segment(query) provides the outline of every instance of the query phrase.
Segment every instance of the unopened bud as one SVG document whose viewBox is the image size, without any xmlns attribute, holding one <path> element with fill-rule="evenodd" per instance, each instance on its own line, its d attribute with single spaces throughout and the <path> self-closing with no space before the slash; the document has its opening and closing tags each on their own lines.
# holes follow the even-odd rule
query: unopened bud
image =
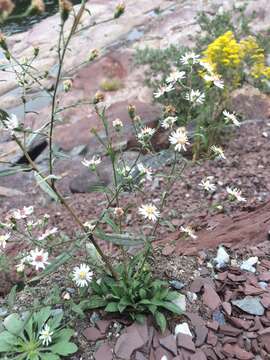
<svg viewBox="0 0 270 360">
<path fill-rule="evenodd" d="M 68 0 L 59 0 L 59 6 L 61 18 L 64 23 L 68 18 L 71 11 L 73 7 L 72 3 Z"/>
<path fill-rule="evenodd" d="M 30 10 L 31 14 L 36 13 L 43 13 L 45 10 L 45 5 L 43 1 L 44 0 L 32 0 L 30 7 Z"/>
<path fill-rule="evenodd" d="M 116 131 L 120 131 L 123 127 L 123 122 L 119 119 L 115 119 L 112 123 L 112 124 Z"/>
<path fill-rule="evenodd" d="M 72 86 L 72 80 L 68 79 L 68 80 L 63 81 L 63 88 L 65 92 L 71 91 L 70 90 Z"/>
<path fill-rule="evenodd" d="M 88 61 L 92 61 L 98 57 L 99 56 L 99 52 L 98 49 L 92 49 L 89 56 Z"/>
<path fill-rule="evenodd" d="M 0 34 L 0 45 L 3 50 L 8 51 L 8 49 L 5 37 L 4 36 L 1 32 Z"/>
<path fill-rule="evenodd" d="M 128 107 L 128 112 L 131 119 L 135 119 L 134 118 L 136 114 L 136 107 L 133 105 L 129 104 Z"/>
<path fill-rule="evenodd" d="M 167 105 L 169 106 L 165 106 L 164 110 L 164 114 L 167 115 L 175 115 L 176 113 L 176 108 L 172 105 Z"/>
<path fill-rule="evenodd" d="M 124 215 L 124 210 L 122 208 L 118 207 L 117 206 L 114 210 L 114 216 L 119 219 Z"/>
<path fill-rule="evenodd" d="M 114 16 L 114 18 L 118 18 L 124 13 L 125 9 L 125 4 L 123 3 L 121 3 L 117 5 L 115 9 Z"/>
<path fill-rule="evenodd" d="M 39 53 L 39 48 L 35 47 L 34 50 L 34 56 L 37 57 Z"/>
<path fill-rule="evenodd" d="M 12 12 L 15 6 L 13 2 L 10 0 L 1 0 L 0 3 L 0 19 L 3 20 L 7 18 Z"/>
<path fill-rule="evenodd" d="M 103 93 L 99 92 L 98 91 L 95 95 L 93 100 L 94 104 L 97 104 L 103 101 L 104 101 L 105 97 Z"/>
</svg>

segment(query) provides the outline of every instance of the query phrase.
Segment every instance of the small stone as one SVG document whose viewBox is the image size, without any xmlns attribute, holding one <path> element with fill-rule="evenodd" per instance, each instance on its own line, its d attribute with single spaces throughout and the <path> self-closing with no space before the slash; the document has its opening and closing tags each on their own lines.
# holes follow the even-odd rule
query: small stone
<svg viewBox="0 0 270 360">
<path fill-rule="evenodd" d="M 173 300 L 172 299 L 172 303 L 176 305 L 182 312 L 185 312 L 186 310 L 186 299 L 185 295 L 181 294 L 179 294 L 177 298 Z"/>
<path fill-rule="evenodd" d="M 220 246 L 218 249 L 216 258 L 214 260 L 215 263 L 217 268 L 220 269 L 226 267 L 229 262 L 230 262 L 230 258 L 229 254 L 228 254 L 223 246 Z"/>
<path fill-rule="evenodd" d="M 250 258 L 242 262 L 242 263 L 240 267 L 241 270 L 244 270 L 254 273 L 256 272 L 256 268 L 253 266 L 256 265 L 258 261 L 258 257 L 256 256 L 253 257 L 250 257 Z"/>
<path fill-rule="evenodd" d="M 260 280 L 258 281 L 266 282 L 270 282 L 270 272 L 265 272 L 261 274 L 260 274 L 258 278 Z"/>
<path fill-rule="evenodd" d="M 175 333 L 175 337 L 176 336 L 179 334 L 184 334 L 188 335 L 192 337 L 193 336 L 191 332 L 187 323 L 182 323 L 177 325 L 176 325 L 174 333 Z"/>
<path fill-rule="evenodd" d="M 223 313 L 218 310 L 215 310 L 212 315 L 213 320 L 217 321 L 219 324 L 220 325 L 224 325 L 226 323 Z"/>
<path fill-rule="evenodd" d="M 189 301 L 191 303 L 195 302 L 198 298 L 196 294 L 196 293 L 188 291 L 187 294 L 186 294 Z"/>
<path fill-rule="evenodd" d="M 175 289 L 178 290 L 180 290 L 184 288 L 185 286 L 186 285 L 182 282 L 177 280 L 172 280 L 170 281 L 169 282 L 170 286 Z"/>
<path fill-rule="evenodd" d="M 242 333 L 242 330 L 241 330 L 229 325 L 222 325 L 221 327 L 220 325 L 219 332 L 221 333 L 228 336 L 233 336 L 235 337 Z"/>
<path fill-rule="evenodd" d="M 203 301 L 206 306 L 208 306 L 211 310 L 215 310 L 216 309 L 221 305 L 221 301 L 218 295 L 212 286 L 206 284 L 204 287 Z"/>
<path fill-rule="evenodd" d="M 260 299 L 256 297 L 252 297 L 248 296 L 241 300 L 235 300 L 231 301 L 233 305 L 237 306 L 237 307 L 246 312 L 252 315 L 256 315 L 261 316 L 264 314 L 264 308 L 260 302 Z"/>
<path fill-rule="evenodd" d="M 230 303 L 228 302 L 223 302 L 222 305 L 223 308 L 226 313 L 226 314 L 230 316 L 232 312 L 232 308 Z"/>
</svg>

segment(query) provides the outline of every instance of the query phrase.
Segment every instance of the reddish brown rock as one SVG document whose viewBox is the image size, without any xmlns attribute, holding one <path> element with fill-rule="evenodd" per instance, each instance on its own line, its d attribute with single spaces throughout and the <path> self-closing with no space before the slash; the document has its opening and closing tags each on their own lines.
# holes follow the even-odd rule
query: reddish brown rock
<svg viewBox="0 0 270 360">
<path fill-rule="evenodd" d="M 264 294 L 261 299 L 261 303 L 266 309 L 270 308 L 270 294 Z"/>
<path fill-rule="evenodd" d="M 218 295 L 214 289 L 214 288 L 209 285 L 204 285 L 204 289 L 203 300 L 204 304 L 210 308 L 211 310 L 215 310 L 216 309 L 221 305 L 221 301 Z"/>
<path fill-rule="evenodd" d="M 166 349 L 167 350 L 171 352 L 172 352 L 172 354 L 176 356 L 177 354 L 177 349 L 176 340 L 174 336 L 172 335 L 170 335 L 164 338 L 159 339 L 160 345 Z"/>
<path fill-rule="evenodd" d="M 234 317 L 230 317 L 229 320 L 230 322 L 238 328 L 242 329 L 247 330 L 252 326 L 254 322 L 251 320 L 245 320 Z"/>
<path fill-rule="evenodd" d="M 98 340 L 105 338 L 105 335 L 103 334 L 97 329 L 93 327 L 88 327 L 90 328 L 86 328 L 83 332 L 83 334 L 88 341 L 91 341 L 96 342 Z"/>
<path fill-rule="evenodd" d="M 237 345 L 226 344 L 226 345 L 223 346 L 223 351 L 225 355 L 235 357 L 240 360 L 251 360 L 255 358 L 251 352 L 248 352 Z"/>
<path fill-rule="evenodd" d="M 264 293 L 265 291 L 265 290 L 259 287 L 257 287 L 247 284 L 245 284 L 245 286 L 244 291 L 245 295 L 259 295 Z"/>
<path fill-rule="evenodd" d="M 260 274 L 258 278 L 260 282 L 261 281 L 266 282 L 270 282 L 270 272 L 265 272 L 261 274 Z"/>
<path fill-rule="evenodd" d="M 232 307 L 230 303 L 228 302 L 224 302 L 223 301 L 222 306 L 226 314 L 230 316 L 232 312 Z"/>
<path fill-rule="evenodd" d="M 186 350 L 193 352 L 195 352 L 195 346 L 191 336 L 185 334 L 179 333 L 177 336 L 177 346 Z"/>
<path fill-rule="evenodd" d="M 213 346 L 214 348 L 217 344 L 218 340 L 218 338 L 213 331 L 209 330 L 211 331 L 208 332 L 207 341 L 208 344 Z"/>
<path fill-rule="evenodd" d="M 222 334 L 229 336 L 237 336 L 242 333 L 242 330 L 241 330 L 229 325 L 221 325 L 219 329 L 219 332 Z"/>
<path fill-rule="evenodd" d="M 139 349 L 147 343 L 149 338 L 148 337 L 148 333 L 147 326 L 145 325 L 140 325 L 135 323 L 126 329 L 126 333 L 122 334 L 118 339 L 116 343 L 115 348 L 114 350 L 116 355 L 120 358 L 126 359 L 130 359 L 130 358 L 134 351 Z"/>
<path fill-rule="evenodd" d="M 105 343 L 106 344 L 102 344 L 96 352 L 95 351 L 94 358 L 96 360 L 112 360 L 113 358 L 112 348 L 107 344 Z"/>
<path fill-rule="evenodd" d="M 195 326 L 196 341 L 195 343 L 196 347 L 198 347 L 202 346 L 205 342 L 208 334 L 208 330 L 206 326 L 202 325 L 197 325 L 199 326 Z"/>
<path fill-rule="evenodd" d="M 102 334 L 105 334 L 107 331 L 111 323 L 111 321 L 109 320 L 98 320 L 96 323 L 97 328 L 99 329 Z"/>
</svg>

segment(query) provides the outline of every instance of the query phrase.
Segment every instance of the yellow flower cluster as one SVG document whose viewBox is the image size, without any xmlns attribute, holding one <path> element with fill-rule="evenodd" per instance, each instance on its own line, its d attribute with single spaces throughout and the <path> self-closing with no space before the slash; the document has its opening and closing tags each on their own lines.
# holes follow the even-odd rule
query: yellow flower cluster
<svg viewBox="0 0 270 360">
<path fill-rule="evenodd" d="M 236 78 L 240 77 L 238 71 L 243 69 L 245 64 L 249 67 L 251 76 L 257 79 L 260 78 L 270 78 L 270 67 L 265 66 L 265 59 L 264 50 L 260 48 L 255 38 L 251 36 L 238 42 L 232 32 L 229 31 L 224 34 L 212 42 L 203 53 L 204 57 L 201 61 L 211 64 L 216 73 L 225 76 L 224 72 L 230 71 L 230 75 L 234 74 Z"/>
</svg>

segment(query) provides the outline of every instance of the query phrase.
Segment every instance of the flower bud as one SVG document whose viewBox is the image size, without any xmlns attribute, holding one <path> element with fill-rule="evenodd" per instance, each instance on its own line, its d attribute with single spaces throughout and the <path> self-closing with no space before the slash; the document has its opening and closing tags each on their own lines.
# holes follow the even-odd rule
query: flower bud
<svg viewBox="0 0 270 360">
<path fill-rule="evenodd" d="M 40 48 L 36 47 L 34 49 L 34 56 L 37 57 L 39 53 L 39 49 Z"/>
<path fill-rule="evenodd" d="M 3 20 L 7 18 L 12 12 L 15 6 L 13 2 L 10 0 L 1 0 L 0 3 L 0 20 Z"/>
<path fill-rule="evenodd" d="M 121 3 L 117 5 L 115 9 L 114 16 L 115 19 L 118 18 L 124 13 L 125 9 L 125 4 L 123 3 Z"/>
<path fill-rule="evenodd" d="M 103 101 L 104 101 L 105 97 L 104 94 L 98 91 L 95 95 L 93 100 L 94 104 L 97 104 Z"/>
<path fill-rule="evenodd" d="M 172 105 L 168 105 L 164 107 L 164 115 L 175 115 L 176 113 L 176 108 Z"/>
<path fill-rule="evenodd" d="M 65 92 L 69 92 L 72 86 L 72 80 L 70 79 L 66 79 L 68 80 L 64 80 L 63 83 L 63 88 Z"/>
<path fill-rule="evenodd" d="M 131 119 L 135 119 L 134 118 L 136 114 L 136 107 L 134 105 L 130 104 L 128 106 L 128 112 Z"/>
<path fill-rule="evenodd" d="M 118 219 L 120 219 L 124 214 L 124 210 L 122 208 L 118 207 L 117 206 L 114 210 L 114 216 Z"/>
<path fill-rule="evenodd" d="M 72 3 L 68 0 L 59 0 L 59 8 L 62 21 L 65 22 L 68 18 L 71 11 L 73 7 Z"/>
<path fill-rule="evenodd" d="M 88 58 L 88 61 L 92 61 L 98 57 L 99 56 L 99 52 L 98 49 L 92 49 Z"/>
<path fill-rule="evenodd" d="M 3 50 L 8 51 L 8 49 L 5 37 L 4 36 L 1 32 L 0 34 L 0 45 Z"/>
<path fill-rule="evenodd" d="M 32 0 L 30 7 L 30 10 L 29 10 L 31 14 L 36 13 L 43 13 L 45 10 L 45 5 L 43 1 L 44 0 Z"/>
<path fill-rule="evenodd" d="M 112 124 L 116 131 L 119 131 L 117 132 L 121 131 L 122 127 L 123 129 L 123 122 L 119 119 L 118 118 L 116 119 L 112 122 Z"/>
</svg>

